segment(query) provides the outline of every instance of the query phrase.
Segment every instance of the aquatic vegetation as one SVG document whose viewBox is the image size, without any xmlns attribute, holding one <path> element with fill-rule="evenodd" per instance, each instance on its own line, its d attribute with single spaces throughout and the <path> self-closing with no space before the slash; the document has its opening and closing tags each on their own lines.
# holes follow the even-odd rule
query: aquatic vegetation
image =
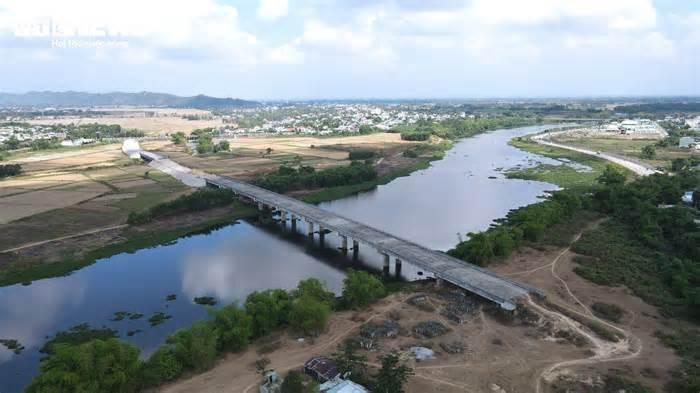
<svg viewBox="0 0 700 393">
<path fill-rule="evenodd" d="M 17 355 L 19 355 L 25 348 L 20 342 L 14 339 L 0 339 L 0 345 L 1 345 L 5 346 L 8 350 L 12 351 Z"/>
<path fill-rule="evenodd" d="M 88 323 L 84 323 L 75 326 L 66 331 L 59 332 L 50 340 L 46 342 L 40 350 L 40 352 L 49 354 L 53 352 L 53 349 L 56 344 L 60 344 L 79 345 L 95 339 L 106 340 L 112 338 L 118 338 L 118 332 L 114 330 L 105 327 L 98 329 L 92 329 Z"/>
<path fill-rule="evenodd" d="M 194 302 L 201 305 L 208 305 L 212 306 L 217 304 L 218 302 L 214 297 L 208 296 L 202 296 L 200 297 L 196 297 L 194 298 Z"/>
<path fill-rule="evenodd" d="M 159 325 L 172 318 L 172 316 L 164 313 L 162 312 L 155 312 L 148 320 L 152 328 L 153 327 Z"/>
</svg>

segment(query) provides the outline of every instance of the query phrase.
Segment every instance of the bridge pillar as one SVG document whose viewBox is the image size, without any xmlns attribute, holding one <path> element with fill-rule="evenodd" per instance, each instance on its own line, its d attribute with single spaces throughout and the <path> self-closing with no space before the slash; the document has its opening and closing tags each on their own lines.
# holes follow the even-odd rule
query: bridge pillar
<svg viewBox="0 0 700 393">
<path fill-rule="evenodd" d="M 341 235 L 341 250 L 343 254 L 343 255 L 347 255 L 348 247 L 348 241 L 347 236 L 343 235 Z"/>
<path fill-rule="evenodd" d="M 296 232 L 296 221 L 297 219 L 294 214 L 291 214 L 291 230 L 294 232 Z"/>
<path fill-rule="evenodd" d="M 357 240 L 353 239 L 353 259 L 355 262 L 358 258 L 359 250 L 359 243 Z"/>
<path fill-rule="evenodd" d="M 401 259 L 397 258 L 396 257 L 395 264 L 395 274 L 397 277 L 400 276 L 402 267 L 402 263 Z"/>
<path fill-rule="evenodd" d="M 286 220 L 287 212 L 283 210 L 281 210 L 280 213 L 280 219 L 282 226 L 283 229 L 286 229 Z"/>
<path fill-rule="evenodd" d="M 435 285 L 436 289 L 438 289 L 442 288 L 443 284 L 443 279 L 438 277 L 436 277 L 436 281 Z"/>
<path fill-rule="evenodd" d="M 313 237 L 314 231 L 314 223 L 311 221 L 307 220 L 307 225 L 306 223 L 307 229 L 307 234 L 309 237 Z"/>
<path fill-rule="evenodd" d="M 263 211 L 264 210 L 264 206 L 262 202 L 257 202 L 258 209 L 259 211 Z"/>
<path fill-rule="evenodd" d="M 383 254 L 383 273 L 387 275 L 389 274 L 390 269 L 390 256 L 387 254 Z"/>
</svg>

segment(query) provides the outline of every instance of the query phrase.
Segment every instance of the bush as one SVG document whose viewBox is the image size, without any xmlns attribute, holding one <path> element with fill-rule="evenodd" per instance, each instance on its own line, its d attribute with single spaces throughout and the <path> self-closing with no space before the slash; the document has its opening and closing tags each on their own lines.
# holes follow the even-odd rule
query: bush
<svg viewBox="0 0 700 393">
<path fill-rule="evenodd" d="M 425 141 L 429 139 L 431 134 L 427 132 L 402 132 L 401 134 L 401 138 L 402 140 L 411 141 Z"/>
<path fill-rule="evenodd" d="M 14 176 L 20 174 L 22 170 L 21 165 L 17 164 L 6 164 L 4 165 L 0 165 L 0 179 L 5 177 Z"/>
<path fill-rule="evenodd" d="M 179 131 L 181 132 L 177 132 L 171 136 L 171 140 L 174 144 L 179 145 L 181 145 L 185 143 L 186 139 L 184 132 Z"/>
<path fill-rule="evenodd" d="M 308 380 L 302 372 L 294 370 L 290 370 L 284 379 L 281 385 L 281 393 L 312 393 L 318 391 L 318 384 L 314 381 Z"/>
<path fill-rule="evenodd" d="M 349 269 L 345 279 L 342 294 L 343 302 L 349 307 L 363 307 L 376 300 L 384 296 L 386 292 L 383 283 L 376 277 L 364 271 Z"/>
<path fill-rule="evenodd" d="M 599 302 L 595 302 L 591 307 L 593 311 L 597 316 L 608 320 L 614 322 L 619 322 L 624 314 L 624 310 L 617 305 Z"/>
<path fill-rule="evenodd" d="M 140 212 L 131 212 L 127 220 L 128 224 L 144 224 L 150 222 L 155 218 L 161 217 L 177 213 L 202 211 L 214 207 L 227 205 L 234 201 L 235 196 L 232 190 L 223 188 L 201 188 L 193 193 L 181 196 L 171 201 L 162 203 Z"/>
<path fill-rule="evenodd" d="M 141 371 L 141 381 L 144 386 L 157 386 L 164 382 L 173 380 L 177 378 L 182 374 L 183 366 L 175 354 L 172 348 L 168 347 L 159 347 L 143 365 Z"/>
<path fill-rule="evenodd" d="M 214 364 L 217 354 L 217 350 L 218 336 L 212 324 L 207 321 L 195 321 L 190 329 L 182 329 L 167 338 L 166 342 L 172 346 L 173 353 L 179 362 L 186 368 L 199 371 L 208 369 Z"/>
<path fill-rule="evenodd" d="M 289 324 L 292 329 L 307 335 L 316 335 L 325 330 L 331 310 L 328 304 L 308 296 L 304 296 L 294 301 L 289 315 Z"/>
<path fill-rule="evenodd" d="M 363 149 L 359 149 L 357 150 L 353 150 L 349 152 L 349 159 L 352 160 L 363 160 L 372 158 L 375 156 L 375 152 L 371 150 Z"/>
<path fill-rule="evenodd" d="M 326 303 L 330 305 L 332 304 L 335 298 L 335 294 L 332 292 L 327 290 L 319 280 L 315 278 L 308 278 L 310 279 L 303 280 L 298 283 L 297 287 L 292 293 L 294 297 L 298 298 L 305 297 L 309 297 L 318 301 Z"/>
<path fill-rule="evenodd" d="M 27 392 L 130 392 L 135 390 L 139 371 L 138 349 L 116 339 L 95 340 L 76 346 L 65 344 L 58 344 L 54 346 L 54 351 L 40 363 L 40 372 L 27 388 Z"/>
<path fill-rule="evenodd" d="M 252 319 L 243 308 L 239 308 L 236 304 L 232 304 L 217 310 L 211 309 L 210 313 L 213 317 L 213 323 L 218 339 L 218 346 L 219 350 L 239 350 L 245 348 L 253 334 L 253 323 Z"/>
</svg>

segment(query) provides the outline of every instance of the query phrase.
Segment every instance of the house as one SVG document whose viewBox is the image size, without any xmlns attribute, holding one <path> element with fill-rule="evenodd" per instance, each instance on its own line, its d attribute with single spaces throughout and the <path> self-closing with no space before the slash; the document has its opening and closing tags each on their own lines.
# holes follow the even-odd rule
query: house
<svg viewBox="0 0 700 393">
<path fill-rule="evenodd" d="M 340 375 L 337 365 L 331 359 L 321 356 L 317 356 L 307 361 L 304 365 L 304 373 L 312 377 L 320 383 L 324 383 L 334 379 Z"/>
<path fill-rule="evenodd" d="M 369 393 L 369 391 L 361 385 L 355 383 L 349 380 L 345 380 L 338 378 L 334 379 L 326 382 L 319 386 L 319 392 L 324 393 Z"/>
<path fill-rule="evenodd" d="M 694 146 L 696 142 L 695 143 L 695 138 L 686 136 L 687 137 L 682 137 L 679 139 L 679 143 L 678 147 L 681 148 L 690 148 Z"/>
</svg>

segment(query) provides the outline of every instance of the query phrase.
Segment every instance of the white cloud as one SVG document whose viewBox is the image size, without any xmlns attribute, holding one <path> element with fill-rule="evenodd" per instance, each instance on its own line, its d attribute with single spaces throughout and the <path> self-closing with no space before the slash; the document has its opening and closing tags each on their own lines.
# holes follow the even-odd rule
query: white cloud
<svg viewBox="0 0 700 393">
<path fill-rule="evenodd" d="M 270 49 L 267 54 L 266 57 L 267 62 L 274 64 L 300 64 L 304 62 L 304 53 L 299 49 L 298 45 L 292 44 L 285 44 L 278 47 Z"/>
<path fill-rule="evenodd" d="M 257 14 L 259 18 L 264 20 L 273 21 L 283 17 L 287 15 L 288 11 L 288 0 L 260 0 L 259 6 L 257 10 Z"/>
</svg>

